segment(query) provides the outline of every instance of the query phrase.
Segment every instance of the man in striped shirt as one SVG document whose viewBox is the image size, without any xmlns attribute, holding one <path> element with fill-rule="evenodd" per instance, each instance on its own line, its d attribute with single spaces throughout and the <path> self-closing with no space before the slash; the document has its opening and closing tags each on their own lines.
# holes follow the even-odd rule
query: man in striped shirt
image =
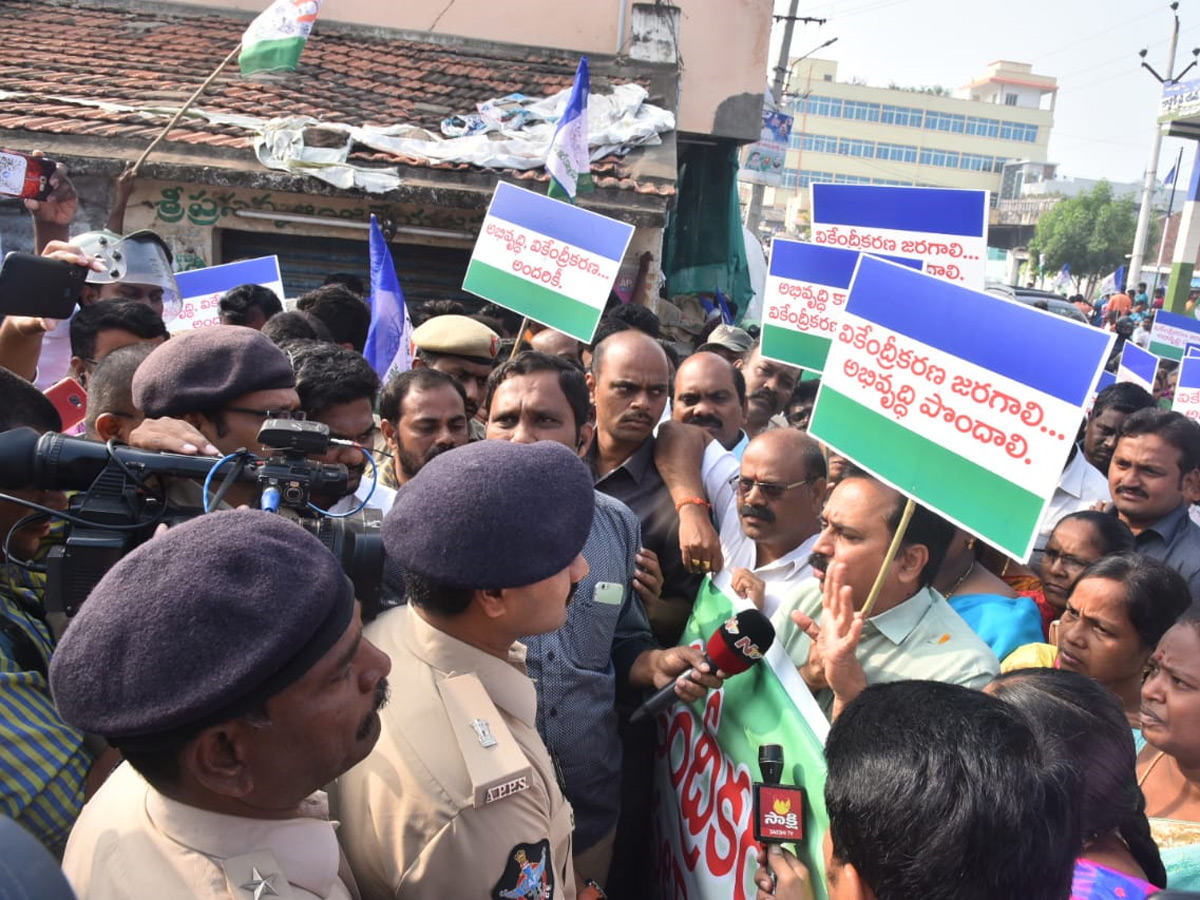
<svg viewBox="0 0 1200 900">
<path fill-rule="evenodd" d="M 12 532 L 7 544 L 9 554 L 0 570 L 0 811 L 31 831 L 49 850 L 59 855 L 84 800 L 85 781 L 94 762 L 80 731 L 66 724 L 59 716 L 51 699 L 46 675 L 54 642 L 41 608 L 45 576 L 20 564 L 36 557 L 51 527 L 48 520 L 13 531 L 14 525 L 30 511 L 14 502 L 0 501 L 0 543 Z M 51 403 L 30 383 L 0 367 L 0 432 L 28 426 L 39 432 L 57 431 L 61 426 L 59 415 Z M 53 508 L 65 508 L 66 500 L 61 492 L 26 488 L 5 493 Z M 106 771 L 110 760 L 95 768 Z"/>
</svg>

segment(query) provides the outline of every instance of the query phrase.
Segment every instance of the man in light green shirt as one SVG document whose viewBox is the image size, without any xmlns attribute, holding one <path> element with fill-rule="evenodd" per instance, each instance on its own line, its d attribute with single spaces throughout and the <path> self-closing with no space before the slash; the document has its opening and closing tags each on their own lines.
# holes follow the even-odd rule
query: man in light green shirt
<svg viewBox="0 0 1200 900">
<path fill-rule="evenodd" d="M 935 680 L 979 689 L 999 673 L 996 656 L 931 586 L 954 531 L 952 525 L 918 504 L 868 619 L 860 612 L 900 521 L 906 499 L 898 492 L 861 471 L 850 470 L 834 490 L 826 504 L 812 559 L 814 579 L 802 588 L 792 602 L 783 604 L 772 618 L 778 637 L 826 714 L 832 718 L 867 685 L 909 679 Z"/>
</svg>

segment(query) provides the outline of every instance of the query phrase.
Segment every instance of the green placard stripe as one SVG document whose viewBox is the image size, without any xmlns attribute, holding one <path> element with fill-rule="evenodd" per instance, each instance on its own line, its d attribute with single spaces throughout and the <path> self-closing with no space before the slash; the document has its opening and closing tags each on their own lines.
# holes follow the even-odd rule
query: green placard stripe
<svg viewBox="0 0 1200 900">
<path fill-rule="evenodd" d="M 1041 517 L 1044 501 L 1034 494 L 835 391 L 825 384 L 821 391 L 810 428 L 814 435 L 919 499 L 924 504 L 945 513 L 1004 550 L 1022 559 Z M 908 416 L 920 415 L 915 405 Z"/>
<path fill-rule="evenodd" d="M 463 289 L 521 314 L 584 342 L 590 342 L 601 314 L 601 310 L 574 300 L 562 294 L 476 260 L 471 260 L 463 285 Z"/>
<path fill-rule="evenodd" d="M 762 348 L 764 355 L 774 359 L 779 359 L 808 370 L 823 371 L 831 342 L 830 338 L 805 333 L 764 323 L 762 334 Z"/>
</svg>

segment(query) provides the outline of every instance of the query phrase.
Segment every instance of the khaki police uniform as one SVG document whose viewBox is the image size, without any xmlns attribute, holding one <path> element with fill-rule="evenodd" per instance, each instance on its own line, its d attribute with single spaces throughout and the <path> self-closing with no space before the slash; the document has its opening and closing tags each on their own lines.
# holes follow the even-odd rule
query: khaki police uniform
<svg viewBox="0 0 1200 900">
<path fill-rule="evenodd" d="M 333 823 L 328 822 L 325 795 L 318 792 L 307 799 L 303 817 L 278 820 L 254 819 L 218 814 L 173 801 L 156 791 L 127 763 L 119 765 L 82 812 L 69 839 L 63 863 L 64 873 L 78 897 L 88 900 L 186 900 L 216 898 L 235 900 L 261 900 L 265 897 L 300 900 L 351 900 L 358 895 L 339 851 Z"/>
<path fill-rule="evenodd" d="M 524 646 L 514 643 L 508 663 L 437 630 L 406 605 L 387 612 L 365 629 L 365 636 L 391 657 L 393 694 L 390 704 L 381 711 L 382 735 L 372 755 L 338 780 L 334 796 L 340 838 L 365 899 L 532 898 L 539 900 L 571 900 L 576 896 L 571 859 L 572 814 L 556 778 L 553 764 L 536 729 L 536 692 L 524 669 Z"/>
</svg>

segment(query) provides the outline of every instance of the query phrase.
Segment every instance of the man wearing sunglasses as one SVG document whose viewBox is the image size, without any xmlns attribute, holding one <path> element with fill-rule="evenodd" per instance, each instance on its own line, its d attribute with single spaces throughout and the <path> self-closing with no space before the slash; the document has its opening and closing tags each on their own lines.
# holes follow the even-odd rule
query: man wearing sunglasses
<svg viewBox="0 0 1200 900">
<path fill-rule="evenodd" d="M 266 452 L 257 439 L 258 433 L 266 419 L 304 418 L 292 368 L 287 355 L 259 332 L 246 327 L 219 325 L 176 336 L 155 349 L 137 369 L 132 384 L 134 404 L 150 419 L 169 418 L 183 420 L 209 443 L 207 447 L 192 447 L 203 453 L 225 455 L 243 448 L 260 455 Z M 227 491 L 226 501 L 230 506 L 255 505 L 257 486 L 240 482 Z M 131 441 L 151 449 L 178 449 L 174 444 L 146 444 L 131 437 Z"/>
</svg>

